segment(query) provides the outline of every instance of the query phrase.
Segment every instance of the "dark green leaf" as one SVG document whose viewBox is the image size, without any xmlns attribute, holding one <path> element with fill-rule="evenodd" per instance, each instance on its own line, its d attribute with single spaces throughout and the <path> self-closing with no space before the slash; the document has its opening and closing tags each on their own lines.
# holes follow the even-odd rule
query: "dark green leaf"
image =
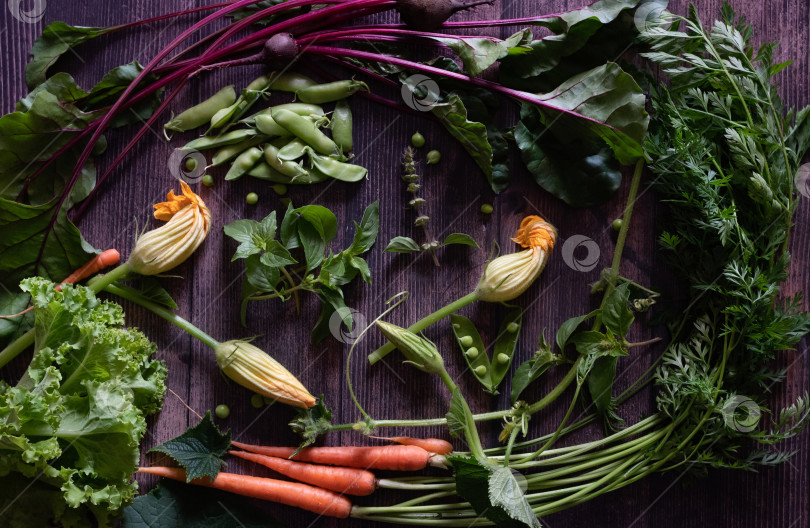
<svg viewBox="0 0 810 528">
<path fill-rule="evenodd" d="M 273 292 L 277 291 L 277 286 L 280 280 L 280 272 L 277 267 L 267 266 L 262 263 L 260 255 L 251 255 L 245 259 L 246 275 L 247 282 L 258 292 Z M 247 291 L 242 294 L 247 295 Z"/>
<path fill-rule="evenodd" d="M 90 27 L 72 26 L 60 21 L 56 21 L 44 28 L 41 35 L 35 42 L 31 50 L 32 59 L 26 67 L 25 77 L 27 85 L 30 89 L 40 84 L 46 80 L 47 70 L 59 57 L 71 48 L 86 41 L 113 31 L 116 27 Z"/>
<path fill-rule="evenodd" d="M 311 341 L 314 343 L 319 343 L 332 334 L 332 328 L 330 328 L 330 323 L 332 316 L 336 312 L 340 314 L 342 324 L 351 332 L 352 331 L 353 321 L 352 311 L 346 306 L 341 289 L 322 288 L 318 293 L 318 296 L 321 301 L 321 312 L 314 328 L 311 333 Z"/>
<path fill-rule="evenodd" d="M 298 449 L 299 450 L 312 444 L 321 436 L 329 432 L 331 423 L 332 413 L 325 405 L 323 401 L 323 394 L 313 407 L 298 410 L 298 415 L 289 424 L 292 430 L 303 437 Z"/>
<path fill-rule="evenodd" d="M 386 252 L 405 253 L 421 252 L 420 246 L 411 238 L 402 236 L 398 236 L 393 238 L 385 249 Z"/>
<path fill-rule="evenodd" d="M 231 438 L 230 429 L 223 434 L 214 424 L 209 410 L 199 424 L 188 429 L 179 436 L 151 449 L 150 452 L 160 452 L 170 456 L 186 471 L 186 482 L 208 476 L 212 481 L 226 464 L 222 459 L 230 447 Z"/>
<path fill-rule="evenodd" d="M 358 255 L 365 253 L 372 247 L 376 240 L 378 234 L 380 221 L 379 216 L 379 199 L 371 204 L 365 209 L 362 217 L 359 223 L 355 222 L 355 235 L 350 250 L 353 254 Z"/>
<path fill-rule="evenodd" d="M 472 246 L 477 248 L 481 248 L 480 247 L 473 238 L 469 235 L 462 233 L 452 233 L 446 237 L 444 241 L 441 243 L 440 247 L 443 246 L 454 244 Z"/>
<path fill-rule="evenodd" d="M 569 342 L 570 337 L 583 322 L 598 314 L 600 310 L 596 310 L 588 314 L 571 318 L 562 323 L 556 335 L 556 342 L 561 352 L 564 351 L 565 345 Z"/>
<path fill-rule="evenodd" d="M 371 284 L 371 273 L 367 263 L 364 259 L 359 257 L 354 256 L 350 258 L 350 263 L 351 267 L 359 271 L 363 279 L 367 283 Z"/>
<path fill-rule="evenodd" d="M 606 356 L 596 359 L 587 378 L 588 388 L 591 397 L 598 412 L 602 414 L 611 409 L 612 397 L 612 388 L 616 373 L 617 356 Z"/>
<path fill-rule="evenodd" d="M 132 504 L 123 511 L 122 528 L 279 528 L 283 526 L 263 512 L 258 510 L 247 500 L 225 492 L 164 480 L 147 494 L 136 497 Z"/>
<path fill-rule="evenodd" d="M 307 205 L 294 210 L 294 212 L 300 215 L 299 230 L 301 223 L 306 223 L 312 226 L 326 245 L 337 235 L 337 220 L 334 214 L 330 210 L 325 207 L 316 205 Z"/>
<path fill-rule="evenodd" d="M 101 81 L 92 88 L 86 99 L 82 101 L 82 108 L 87 111 L 101 109 L 97 114 L 104 112 L 106 107 L 110 106 L 116 102 L 122 92 L 127 89 L 143 70 L 143 66 L 136 61 L 116 67 L 104 75 Z M 158 90 L 117 115 L 111 120 L 111 126 L 118 127 L 130 124 L 140 124 L 151 116 L 161 103 L 162 90 Z M 139 83 L 139 88 L 143 88 L 159 79 L 156 75 L 148 75 Z"/>
<path fill-rule="evenodd" d="M 449 410 L 446 416 L 449 432 L 452 437 L 458 437 L 464 433 L 467 423 L 467 418 L 462 396 L 459 389 L 456 387 L 452 393 Z"/>
<path fill-rule="evenodd" d="M 296 264 L 297 262 L 290 254 L 288 250 L 279 242 L 273 239 L 266 249 L 266 252 L 261 255 L 260 260 L 261 263 L 267 266 L 274 267 L 281 267 L 289 265 Z"/>
<path fill-rule="evenodd" d="M 489 37 L 471 37 L 459 38 L 447 36 L 443 37 L 431 37 L 446 45 L 455 52 L 462 61 L 464 69 L 469 75 L 474 76 L 478 75 L 498 60 L 507 56 L 512 48 L 521 44 L 532 37 L 530 29 L 526 28 L 513 35 L 506 40 Z"/>
<path fill-rule="evenodd" d="M 625 336 L 634 319 L 634 315 L 628 307 L 628 302 L 630 294 L 628 283 L 623 283 L 615 288 L 614 288 L 604 305 L 602 311 L 602 321 L 606 328 L 613 333 L 619 336 Z"/>
<path fill-rule="evenodd" d="M 559 363 L 559 357 L 552 353 L 550 344 L 546 342 L 544 334 L 540 336 L 538 348 L 533 357 L 521 364 L 516 370 L 512 378 L 510 399 L 513 404 L 517 401 L 521 394 L 526 388 L 530 384 L 541 377 L 549 368 Z"/>
<path fill-rule="evenodd" d="M 260 253 L 262 249 L 259 237 L 255 233 L 260 229 L 260 223 L 252 220 L 242 219 L 233 222 L 223 227 L 224 233 L 240 243 L 231 260 L 243 259 L 254 254 Z"/>
</svg>

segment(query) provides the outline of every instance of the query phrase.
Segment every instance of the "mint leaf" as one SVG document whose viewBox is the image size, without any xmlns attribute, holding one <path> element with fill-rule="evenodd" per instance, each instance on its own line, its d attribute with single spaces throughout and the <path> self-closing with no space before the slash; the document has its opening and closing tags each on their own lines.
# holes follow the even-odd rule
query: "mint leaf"
<svg viewBox="0 0 810 528">
<path fill-rule="evenodd" d="M 630 294 L 628 283 L 623 283 L 612 290 L 602 310 L 602 321 L 606 328 L 613 333 L 619 336 L 625 336 L 634 320 L 634 316 L 628 307 L 628 303 Z"/>
<path fill-rule="evenodd" d="M 421 251 L 420 246 L 411 238 L 403 236 L 398 236 L 393 238 L 385 249 L 386 252 L 403 253 L 412 253 Z"/>
<path fill-rule="evenodd" d="M 495 507 L 500 507 L 509 517 L 522 525 L 534 528 L 540 528 L 540 524 L 531 507 L 516 477 L 516 471 L 506 467 L 497 467 L 491 471 L 488 483 L 488 493 L 491 504 Z"/>
<path fill-rule="evenodd" d="M 472 457 L 451 456 L 447 458 L 453 467 L 456 485 L 456 492 L 470 503 L 473 508 L 477 513 L 493 522 L 496 526 L 510 528 L 534 527 L 539 526 L 535 517 L 532 523 L 531 519 L 521 520 L 526 517 L 522 503 L 527 501 L 522 494 L 518 497 L 515 490 L 520 491 L 520 486 L 515 487 L 511 484 L 505 475 L 501 475 L 500 470 L 505 470 L 510 473 L 510 478 L 515 479 L 508 468 L 484 465 Z M 492 495 L 499 504 L 493 504 L 490 495 Z M 494 477 L 495 486 L 490 485 Z"/>
<path fill-rule="evenodd" d="M 207 476 L 212 480 L 226 464 L 221 458 L 226 454 L 230 446 L 231 438 L 230 430 L 223 434 L 213 423 L 209 410 L 199 424 L 188 429 L 184 433 L 177 437 L 151 449 L 150 452 L 160 452 L 168 455 L 176 461 L 186 472 L 186 482 Z"/>
<path fill-rule="evenodd" d="M 480 247 L 473 238 L 469 235 L 462 233 L 452 233 L 446 237 L 440 246 L 444 246 L 454 244 L 471 246 L 476 248 L 480 248 Z"/>
</svg>

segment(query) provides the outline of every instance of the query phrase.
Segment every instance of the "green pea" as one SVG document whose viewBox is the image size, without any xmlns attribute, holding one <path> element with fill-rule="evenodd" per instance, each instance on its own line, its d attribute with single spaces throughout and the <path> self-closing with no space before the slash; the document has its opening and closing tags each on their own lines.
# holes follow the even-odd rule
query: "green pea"
<svg viewBox="0 0 810 528">
<path fill-rule="evenodd" d="M 228 417 L 230 413 L 230 410 L 228 406 L 223 404 L 221 404 L 216 406 L 215 410 L 215 414 L 218 418 L 223 419 L 229 418 Z"/>
<path fill-rule="evenodd" d="M 192 171 L 196 170 L 197 166 L 197 161 L 194 157 L 190 157 L 185 160 L 185 166 L 186 170 L 191 172 Z"/>
<path fill-rule="evenodd" d="M 510 333 L 514 333 L 518 331 L 519 327 L 518 323 L 514 322 L 510 322 L 507 326 L 506 330 Z"/>
<path fill-rule="evenodd" d="M 255 129 L 239 129 L 214 137 L 204 136 L 191 141 L 179 149 L 184 151 L 193 150 L 198 150 L 198 151 L 217 148 L 235 144 L 261 136 Z"/>
<path fill-rule="evenodd" d="M 258 394 L 253 394 L 251 397 L 251 405 L 255 408 L 259 408 L 263 407 L 264 403 L 262 395 Z M 250 193 L 253 194 L 255 193 Z"/>
<path fill-rule="evenodd" d="M 436 164 L 440 161 L 441 157 L 441 153 L 437 150 L 432 150 L 427 153 L 426 159 L 426 163 L 429 165 Z"/>
<path fill-rule="evenodd" d="M 474 369 L 475 373 L 479 376 L 484 376 L 487 372 L 487 367 L 483 365 L 479 365 Z"/>
<path fill-rule="evenodd" d="M 506 364 L 510 361 L 510 357 L 507 354 L 503 353 L 499 353 L 496 357 L 497 361 L 502 364 Z"/>
<path fill-rule="evenodd" d="M 282 195 L 286 194 L 288 190 L 286 185 L 282 184 L 276 184 L 272 186 L 272 188 L 278 195 Z"/>
<path fill-rule="evenodd" d="M 356 182 L 365 178 L 369 171 L 364 167 L 342 162 L 329 157 L 321 156 L 317 155 L 311 148 L 307 147 L 305 149 L 315 169 L 328 176 L 334 179 L 346 182 Z"/>
<path fill-rule="evenodd" d="M 344 153 L 351 151 L 353 146 L 353 118 L 349 103 L 345 100 L 339 100 L 336 104 L 330 125 L 333 141 L 341 148 Z"/>
<path fill-rule="evenodd" d="M 241 120 L 242 123 L 253 125 L 257 117 L 261 115 L 270 115 L 274 109 L 286 109 L 294 112 L 302 116 L 315 116 L 319 117 L 324 116 L 325 112 L 321 106 L 304 103 L 287 103 L 264 109 Z"/>
<path fill-rule="evenodd" d="M 272 111 L 271 115 L 274 120 L 291 134 L 299 138 L 312 147 L 321 154 L 341 156 L 340 150 L 335 142 L 318 129 L 311 121 L 288 110 L 282 109 Z"/>
<path fill-rule="evenodd" d="M 491 214 L 493 211 L 493 206 L 489 204 L 485 204 L 481 205 L 480 210 L 483 214 Z"/>
<path fill-rule="evenodd" d="M 368 92 L 369 88 L 364 82 L 351 79 L 305 87 L 296 91 L 296 95 L 301 102 L 316 104 L 320 104 L 342 100 L 361 90 Z"/>
<path fill-rule="evenodd" d="M 479 352 L 477 348 L 475 347 L 470 347 L 465 353 L 465 354 L 470 360 L 474 360 L 478 356 Z"/>
<path fill-rule="evenodd" d="M 299 178 L 304 178 L 310 174 L 305 168 L 295 161 L 282 160 L 279 156 L 279 149 L 270 144 L 264 145 L 264 160 L 268 165 L 280 173 L 289 177 L 293 181 Z"/>
<path fill-rule="evenodd" d="M 472 345 L 473 343 L 473 339 L 472 337 L 467 335 L 460 338 L 460 342 L 464 347 L 468 347 Z"/>
<path fill-rule="evenodd" d="M 257 194 L 253 192 L 250 192 L 246 197 L 246 203 L 249 205 L 253 205 L 257 204 L 259 198 Z"/>
<path fill-rule="evenodd" d="M 304 75 L 293 72 L 286 72 L 278 74 L 275 73 L 271 75 L 272 79 L 269 88 L 273 90 L 288 92 L 297 92 L 297 91 L 308 87 L 317 85 L 318 83 L 312 79 Z"/>
<path fill-rule="evenodd" d="M 222 89 L 208 99 L 186 110 L 172 119 L 164 125 L 164 129 L 182 132 L 196 128 L 208 123 L 215 114 L 222 109 L 230 106 L 236 101 L 236 94 L 233 84 Z"/>
<path fill-rule="evenodd" d="M 211 187 L 214 185 L 214 181 L 213 177 L 209 174 L 205 174 L 202 178 L 202 183 L 207 187 Z"/>
<path fill-rule="evenodd" d="M 250 147 L 237 157 L 232 164 L 226 175 L 225 180 L 228 181 L 234 180 L 239 178 L 250 170 L 262 158 L 263 152 L 260 148 L 254 147 Z"/>
<path fill-rule="evenodd" d="M 612 227 L 614 231 L 618 231 L 621 229 L 622 225 L 622 219 L 615 219 L 612 224 Z"/>
<path fill-rule="evenodd" d="M 413 134 L 411 138 L 411 142 L 413 146 L 419 148 L 425 145 L 426 141 L 424 136 L 419 132 L 418 131 Z"/>
</svg>

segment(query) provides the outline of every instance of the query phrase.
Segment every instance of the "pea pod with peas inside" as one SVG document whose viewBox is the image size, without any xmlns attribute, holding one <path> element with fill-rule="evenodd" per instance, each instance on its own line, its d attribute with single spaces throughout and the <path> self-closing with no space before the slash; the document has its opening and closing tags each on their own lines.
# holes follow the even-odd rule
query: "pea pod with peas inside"
<svg viewBox="0 0 810 528">
<path fill-rule="evenodd" d="M 331 178 L 346 182 L 356 182 L 365 178 L 369 171 L 364 167 L 357 165 L 347 163 L 328 157 L 318 155 L 311 147 L 304 147 L 304 151 L 309 157 L 310 161 L 315 169 Z"/>
<path fill-rule="evenodd" d="M 492 368 L 490 374 L 491 383 L 494 387 L 498 386 L 509 371 L 513 358 L 522 325 L 522 309 L 517 307 L 510 310 L 506 315 L 500 326 L 493 348 Z"/>
<path fill-rule="evenodd" d="M 349 97 L 355 93 L 361 90 L 368 92 L 369 89 L 365 82 L 352 80 L 343 80 L 322 84 L 318 84 L 299 89 L 295 93 L 299 100 L 305 103 L 321 104 L 338 101 Z"/>
<path fill-rule="evenodd" d="M 353 145 L 353 119 L 351 110 L 348 101 L 341 100 L 336 103 L 332 116 L 330 126 L 333 141 L 341 148 L 344 153 L 351 152 Z"/>
<path fill-rule="evenodd" d="M 451 314 L 450 319 L 452 329 L 466 361 L 472 373 L 484 386 L 486 391 L 497 395 L 496 385 L 493 385 L 490 372 L 492 368 L 484 343 L 477 329 L 471 320 L 461 315 Z"/>
<path fill-rule="evenodd" d="M 209 122 L 215 114 L 224 108 L 231 106 L 236 100 L 236 93 L 233 85 L 229 85 L 222 89 L 206 100 L 186 110 L 174 117 L 164 125 L 164 129 L 182 132 L 197 128 Z"/>
<path fill-rule="evenodd" d="M 316 151 L 321 154 L 328 155 L 342 156 L 339 148 L 336 143 L 322 132 L 312 121 L 289 110 L 283 109 L 278 109 L 271 113 L 272 119 L 290 133 L 309 145 Z"/>
</svg>

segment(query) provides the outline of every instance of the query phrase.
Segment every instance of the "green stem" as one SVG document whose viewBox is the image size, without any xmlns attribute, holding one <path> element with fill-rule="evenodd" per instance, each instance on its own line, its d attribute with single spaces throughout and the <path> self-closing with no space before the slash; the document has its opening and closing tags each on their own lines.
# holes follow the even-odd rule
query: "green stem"
<svg viewBox="0 0 810 528">
<path fill-rule="evenodd" d="M 421 319 L 406 329 L 411 331 L 417 333 L 455 312 L 477 300 L 478 296 L 477 292 L 472 292 Z M 396 348 L 389 342 L 376 350 L 368 357 L 369 363 L 373 365 L 382 359 Z"/>
<path fill-rule="evenodd" d="M 0 369 L 29 347 L 33 345 L 35 337 L 33 328 L 32 328 L 13 342 L 0 352 Z M 95 294 L 101 291 L 105 286 L 126 276 L 130 271 L 129 265 L 125 262 L 107 273 L 96 277 L 89 281 L 87 287 L 91 289 Z"/>
<path fill-rule="evenodd" d="M 558 398 L 576 378 L 578 365 L 581 359 L 579 357 L 556 387 L 540 400 L 529 406 L 528 411 L 529 414 L 533 414 L 546 407 Z"/>
<path fill-rule="evenodd" d="M 482 463 L 488 463 L 488 459 L 484 452 L 482 444 L 476 427 L 475 420 L 470 408 L 458 387 L 449 375 L 446 370 L 442 369 L 438 374 L 452 395 L 458 394 L 460 400 L 464 410 L 465 418 L 465 433 L 471 453 Z"/>
<path fill-rule="evenodd" d="M 518 460 L 517 464 L 525 463 L 530 461 L 539 456 L 557 440 L 564 428 L 573 410 L 576 405 L 581 387 L 581 384 L 577 383 L 575 391 L 571 403 L 568 408 L 566 413 L 550 439 L 536 451 Z"/>
<path fill-rule="evenodd" d="M 168 309 L 155 303 L 146 300 L 125 290 L 111 284 L 104 286 L 104 291 L 128 300 L 145 308 L 171 323 L 180 328 L 213 349 L 217 347 L 220 343 L 216 340 L 189 322 Z"/>
</svg>

